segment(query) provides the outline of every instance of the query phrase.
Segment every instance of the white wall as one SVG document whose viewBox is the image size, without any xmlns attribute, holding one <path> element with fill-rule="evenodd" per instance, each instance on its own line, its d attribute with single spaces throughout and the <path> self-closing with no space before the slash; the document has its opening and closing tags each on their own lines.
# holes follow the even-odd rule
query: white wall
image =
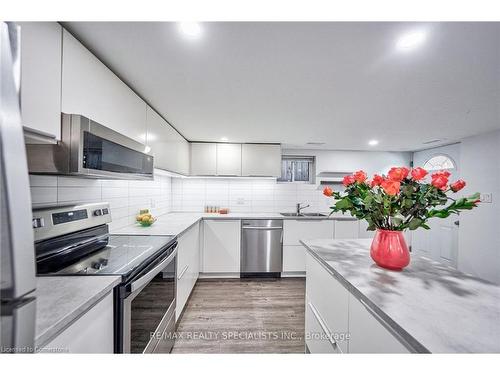
<svg viewBox="0 0 500 375">
<path fill-rule="evenodd" d="M 368 173 L 369 177 L 375 173 L 386 173 L 392 166 L 409 166 L 411 159 L 412 153 L 408 152 L 361 151 L 334 151 L 285 149 L 282 154 L 295 155 L 303 155 L 316 156 L 316 173 L 327 171 L 352 172 L 362 169 Z"/>
<path fill-rule="evenodd" d="M 109 227 L 113 230 L 133 223 L 140 208 L 150 208 L 155 215 L 160 215 L 169 212 L 171 208 L 171 178 L 156 170 L 154 181 L 102 180 L 56 176 L 46 176 L 30 175 L 30 181 L 32 202 L 34 206 L 44 205 L 101 202 L 110 202 L 112 221 Z"/>
<path fill-rule="evenodd" d="M 477 191 L 483 193 L 492 193 L 492 203 L 482 203 L 475 210 L 463 212 L 460 217 L 459 244 L 459 252 L 458 265 L 459 269 L 500 284 L 500 153 L 500 130 L 492 132 L 464 139 L 461 143 L 461 177 L 468 183 L 463 194 L 471 194 Z"/>
<path fill-rule="evenodd" d="M 232 178 L 173 178 L 172 185 L 172 211 L 202 212 L 205 205 L 214 205 L 228 208 L 233 212 L 294 212 L 296 203 L 302 203 L 311 205 L 304 211 L 317 212 L 329 212 L 332 200 L 323 196 L 321 187 L 316 184 L 277 183 L 275 179 L 249 178 L 250 179 Z M 283 154 L 316 156 L 317 173 L 323 170 L 334 171 L 355 171 L 363 168 L 370 176 L 374 173 L 385 173 L 391 166 L 409 165 L 411 153 L 393 152 L 334 151 L 302 150 L 284 150 Z"/>
</svg>

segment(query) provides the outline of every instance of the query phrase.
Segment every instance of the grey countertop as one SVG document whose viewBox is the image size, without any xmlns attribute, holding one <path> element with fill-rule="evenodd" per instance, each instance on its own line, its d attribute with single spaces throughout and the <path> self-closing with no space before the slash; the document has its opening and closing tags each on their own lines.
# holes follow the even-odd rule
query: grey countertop
<svg viewBox="0 0 500 375">
<path fill-rule="evenodd" d="M 485 353 L 500 352 L 500 286 L 460 272 L 447 266 L 423 257 L 412 256 L 410 265 L 402 271 L 392 271 L 381 268 L 375 265 L 369 254 L 370 240 L 318 240 L 302 241 L 309 253 L 315 258 L 357 298 L 366 303 L 413 351 L 420 352 L 452 353 L 473 352 Z"/>
<path fill-rule="evenodd" d="M 156 217 L 157 221 L 149 227 L 144 227 L 135 223 L 112 231 L 112 234 L 167 235 L 180 235 L 192 226 L 203 219 L 214 220 L 274 219 L 293 220 L 356 220 L 355 218 L 345 215 L 337 215 L 318 217 L 294 217 L 284 216 L 278 213 L 235 213 L 223 214 L 201 213 L 177 212 L 173 212 Z"/>
<path fill-rule="evenodd" d="M 36 321 L 35 346 L 39 348 L 44 346 L 94 305 L 108 293 L 120 282 L 121 278 L 118 276 L 76 276 L 66 277 L 62 276 L 58 277 L 46 276 L 48 277 L 37 277 L 36 302 Z"/>
</svg>

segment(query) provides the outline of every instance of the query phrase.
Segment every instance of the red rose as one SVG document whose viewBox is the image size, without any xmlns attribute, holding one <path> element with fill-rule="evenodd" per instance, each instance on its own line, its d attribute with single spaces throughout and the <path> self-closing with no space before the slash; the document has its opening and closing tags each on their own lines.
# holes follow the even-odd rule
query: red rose
<svg viewBox="0 0 500 375">
<path fill-rule="evenodd" d="M 438 189 L 443 190 L 447 190 L 448 178 L 443 175 L 437 175 L 433 174 L 432 177 L 431 185 L 432 185 Z"/>
<path fill-rule="evenodd" d="M 325 196 L 330 197 L 333 195 L 333 190 L 328 186 L 324 188 L 323 193 Z"/>
<path fill-rule="evenodd" d="M 356 181 L 353 175 L 346 175 L 348 176 L 344 176 L 343 181 L 343 185 L 347 187 L 348 186 L 352 184 Z"/>
<path fill-rule="evenodd" d="M 405 167 L 394 167 L 389 170 L 388 174 L 388 178 L 393 181 L 401 181 L 405 179 L 408 175 L 409 173 L 409 169 Z"/>
<path fill-rule="evenodd" d="M 420 167 L 418 167 L 411 170 L 411 175 L 413 179 L 413 180 L 418 181 L 423 179 L 428 173 L 426 170 Z"/>
<path fill-rule="evenodd" d="M 367 177 L 367 175 L 364 171 L 360 170 L 356 172 L 355 171 L 354 176 L 355 180 L 359 183 L 362 183 L 366 181 Z"/>
<path fill-rule="evenodd" d="M 466 182 L 460 179 L 450 185 L 450 187 L 453 192 L 457 192 L 462 189 L 466 186 Z"/>
<path fill-rule="evenodd" d="M 400 183 L 399 181 L 389 180 L 386 180 L 382 181 L 380 186 L 382 187 L 385 192 L 389 195 L 396 195 L 399 193 L 400 187 Z"/>
<path fill-rule="evenodd" d="M 384 178 L 382 176 L 375 174 L 372 179 L 372 180 L 370 184 L 371 187 L 378 186 L 384 181 Z"/>
</svg>

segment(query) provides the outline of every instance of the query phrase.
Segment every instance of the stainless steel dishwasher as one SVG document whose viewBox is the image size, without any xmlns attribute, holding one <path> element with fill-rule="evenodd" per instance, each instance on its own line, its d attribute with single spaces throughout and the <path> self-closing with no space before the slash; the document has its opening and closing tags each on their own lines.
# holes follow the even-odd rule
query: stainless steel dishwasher
<svg viewBox="0 0 500 375">
<path fill-rule="evenodd" d="M 241 235 L 241 252 L 240 277 L 280 277 L 282 270 L 283 236 L 283 220 L 260 220 L 242 220 Z"/>
</svg>

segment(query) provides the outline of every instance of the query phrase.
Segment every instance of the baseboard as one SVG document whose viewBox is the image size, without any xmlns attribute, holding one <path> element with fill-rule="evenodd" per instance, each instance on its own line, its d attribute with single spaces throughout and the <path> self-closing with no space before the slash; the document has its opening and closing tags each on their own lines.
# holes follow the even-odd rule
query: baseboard
<svg viewBox="0 0 500 375">
<path fill-rule="evenodd" d="M 282 278 L 289 277 L 306 277 L 306 275 L 305 271 L 296 271 L 292 272 L 282 272 L 281 275 Z"/>
<path fill-rule="evenodd" d="M 240 273 L 238 272 L 231 272 L 227 273 L 199 273 L 199 279 L 203 279 L 222 278 L 240 278 Z"/>
</svg>

